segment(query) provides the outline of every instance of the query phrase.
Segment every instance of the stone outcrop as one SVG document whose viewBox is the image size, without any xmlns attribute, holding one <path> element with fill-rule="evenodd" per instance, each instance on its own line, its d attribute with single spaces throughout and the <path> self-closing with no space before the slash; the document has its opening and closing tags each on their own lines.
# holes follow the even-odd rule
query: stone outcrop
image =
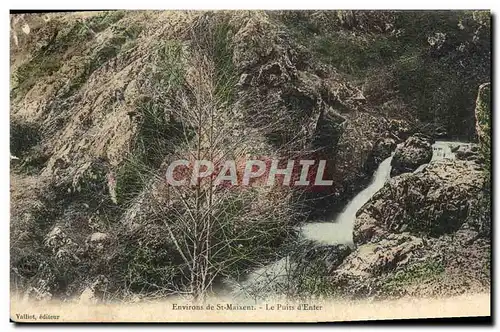
<svg viewBox="0 0 500 332">
<path fill-rule="evenodd" d="M 467 217 L 475 205 L 484 183 L 484 177 L 480 165 L 472 161 L 442 160 L 430 164 L 421 172 L 414 174 L 404 174 L 389 181 L 364 207 L 358 214 L 354 229 L 354 242 L 359 243 L 365 243 L 374 238 L 383 238 L 387 232 L 409 232 L 420 235 L 438 236 L 456 231 L 467 219 Z"/>
<path fill-rule="evenodd" d="M 475 216 L 480 207 L 485 182 L 484 167 L 477 158 L 465 158 L 471 160 L 460 160 L 457 155 L 457 160 L 442 160 L 433 162 L 420 172 L 403 174 L 393 178 L 358 212 L 354 226 L 353 237 L 356 248 L 333 273 L 333 283 L 339 287 L 343 287 L 345 294 L 352 296 L 379 296 L 410 294 L 458 294 L 479 289 L 488 289 L 489 283 L 484 273 L 487 269 L 489 259 L 488 224 Z M 463 150 L 477 155 L 473 144 Z"/>
<path fill-rule="evenodd" d="M 392 168 L 391 172 L 391 176 L 395 176 L 403 173 L 415 171 L 420 165 L 430 162 L 432 158 L 432 140 L 423 136 L 415 135 L 410 137 L 403 143 L 397 147 L 391 163 Z"/>
<path fill-rule="evenodd" d="M 481 155 L 479 150 L 479 146 L 476 144 L 470 144 L 466 145 L 462 145 L 460 146 L 454 151 L 456 159 L 461 160 L 467 160 L 474 161 L 483 162 L 483 159 Z"/>
<path fill-rule="evenodd" d="M 286 208 L 277 219 L 266 193 L 244 208 L 261 215 L 270 211 L 273 235 L 259 229 L 264 241 L 244 233 L 249 218 L 236 219 L 234 234 L 246 236 L 236 249 L 240 252 L 268 242 L 271 255 L 289 232 L 274 221 L 280 219 L 287 228 L 295 219 L 290 216 L 304 205 L 313 213 L 323 215 L 341 206 L 367 182 L 377 165 L 392 154 L 397 144 L 407 140 L 397 148 L 393 159 L 394 179 L 359 213 L 355 231 L 356 250 L 343 246 L 316 246 L 276 263 L 278 273 L 302 262 L 319 261 L 340 280 L 354 280 L 353 287 L 363 278 L 373 278 L 407 265 L 408 261 L 419 256 L 427 238 L 434 240 L 460 232 L 460 242 L 475 244 L 481 227 L 467 222 L 481 179 L 477 164 L 482 160 L 474 148 L 456 150 L 457 160 L 433 165 L 417 175 L 405 174 L 432 160 L 431 139 L 416 135 L 409 138 L 417 126 L 412 109 L 393 91 L 374 89 L 392 98 L 377 104 L 360 87 L 361 80 L 351 83 L 342 68 L 329 59 L 320 57 L 317 48 L 299 38 L 301 28 L 298 19 L 288 26 L 287 15 L 311 15 L 307 26 L 336 33 L 345 28 L 351 42 L 367 33 L 398 34 L 394 13 L 341 11 L 299 13 L 241 12 L 108 12 L 11 16 L 11 116 L 15 143 L 13 165 L 31 165 L 29 174 L 19 166 L 18 179 L 11 181 L 12 217 L 11 221 L 12 263 L 17 276 L 38 297 L 79 295 L 86 284 L 81 300 L 94 303 L 109 282 L 95 277 L 102 273 L 116 289 L 154 291 L 184 284 L 185 264 L 173 235 L 186 234 L 181 218 L 190 211 L 183 204 L 193 197 L 168 192 L 163 178 L 157 177 L 172 158 L 187 151 L 177 151 L 176 131 L 186 135 L 192 124 L 177 117 L 180 109 L 191 109 L 191 101 L 203 100 L 200 105 L 218 105 L 218 136 L 239 142 L 242 152 L 254 155 L 273 155 L 291 151 L 327 160 L 326 178 L 335 182 L 322 193 L 305 193 L 303 202 L 276 198 Z M 481 146 L 489 145 L 489 122 L 485 117 L 490 84 L 481 85 L 476 108 L 477 132 Z M 269 258 L 259 252 L 259 257 L 248 259 L 248 265 L 266 263 Z M 315 34 L 314 45 L 331 40 L 332 34 Z M 374 75 L 391 82 L 392 70 L 383 76 L 377 68 Z M 124 283 L 117 269 L 136 278 Z M 54 276 L 67 269 L 64 284 Z M 199 96 L 215 96 L 219 99 L 208 102 Z M 213 76 L 213 84 L 198 84 Z M 175 274 L 164 276 L 169 267 Z M 434 38 L 431 44 L 443 49 Z"/>
<path fill-rule="evenodd" d="M 319 246 L 314 246 L 298 258 L 299 261 L 306 263 L 311 261 L 318 260 L 325 263 L 327 271 L 332 271 L 339 266 L 342 262 L 352 251 L 350 247 L 346 245 L 321 245 Z"/>
<path fill-rule="evenodd" d="M 383 138 L 377 142 L 373 151 L 373 156 L 375 160 L 379 163 L 390 156 L 392 152 L 396 146 L 396 142 L 394 139 L 390 138 Z"/>
<path fill-rule="evenodd" d="M 105 233 L 97 232 L 95 232 L 87 239 L 86 244 L 88 251 L 94 254 L 102 254 L 111 241 L 109 235 Z"/>
<path fill-rule="evenodd" d="M 422 239 L 412 236 L 407 233 L 402 234 L 389 234 L 386 238 L 374 243 L 366 243 L 359 246 L 354 253 L 347 258 L 342 264 L 337 271 L 338 275 L 343 275 L 367 277 L 378 274 L 384 271 L 406 263 L 411 252 L 423 244 Z"/>
<path fill-rule="evenodd" d="M 485 154 L 489 154 L 491 142 L 491 90 L 490 83 L 485 83 L 480 85 L 476 102 L 475 112 L 476 126 L 476 131 L 479 143 Z"/>
<path fill-rule="evenodd" d="M 333 274 L 334 282 L 344 289 L 346 293 L 356 296 L 365 295 L 371 295 L 373 291 L 371 284 L 380 276 L 395 269 L 406 265 L 414 252 L 420 248 L 423 243 L 422 239 L 406 234 L 390 234 L 387 238 L 375 243 L 368 243 L 361 245 L 350 255 L 346 258 Z"/>
</svg>

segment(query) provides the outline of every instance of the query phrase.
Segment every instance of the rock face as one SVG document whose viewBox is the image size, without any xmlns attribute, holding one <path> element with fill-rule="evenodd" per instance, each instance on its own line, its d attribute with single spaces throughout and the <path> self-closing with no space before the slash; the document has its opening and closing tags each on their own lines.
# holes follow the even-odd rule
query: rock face
<svg viewBox="0 0 500 332">
<path fill-rule="evenodd" d="M 391 172 L 391 176 L 395 176 L 403 173 L 415 171 L 420 165 L 430 162 L 432 158 L 432 141 L 426 137 L 414 135 L 409 138 L 401 145 L 397 147 L 391 163 L 392 168 Z"/>
<path fill-rule="evenodd" d="M 391 234 L 385 239 L 375 243 L 367 243 L 359 246 L 352 254 L 348 256 L 334 273 L 335 278 L 338 283 L 347 286 L 348 292 L 358 295 L 368 295 L 371 293 L 370 284 L 371 280 L 382 273 L 393 270 L 398 267 L 403 266 L 407 263 L 413 251 L 417 250 L 423 243 L 422 239 L 410 235 L 406 234 Z"/>
<path fill-rule="evenodd" d="M 480 201 L 485 180 L 484 165 L 479 163 L 477 159 L 463 160 L 438 160 L 431 163 L 421 172 L 401 175 L 393 178 L 358 212 L 353 235 L 356 248 L 333 273 L 334 284 L 344 289 L 347 295 L 356 296 L 379 296 L 409 294 L 455 294 L 488 289 L 489 244 L 487 232 L 488 225 L 482 225 L 475 213 L 480 207 Z"/>
<path fill-rule="evenodd" d="M 392 152 L 396 146 L 396 142 L 394 139 L 390 138 L 384 138 L 377 142 L 373 151 L 373 155 L 374 157 L 378 162 L 379 163 L 390 156 Z"/>
<path fill-rule="evenodd" d="M 479 165 L 472 161 L 442 160 L 430 164 L 421 172 L 414 174 L 404 174 L 389 181 L 364 207 L 358 214 L 354 227 L 354 243 L 365 243 L 374 238 L 383 238 L 387 232 L 396 233 L 407 231 L 420 235 L 437 236 L 456 231 L 466 220 L 482 189 L 484 178 L 482 171 Z"/>
<path fill-rule="evenodd" d="M 462 145 L 457 148 L 455 152 L 455 155 L 456 159 L 462 160 L 466 160 L 482 162 L 482 156 L 480 155 L 479 146 L 475 144 L 469 144 L 467 145 Z"/>
<path fill-rule="evenodd" d="M 11 251 L 19 256 L 12 261 L 23 283 L 30 285 L 39 298 L 53 294 L 79 295 L 82 284 L 89 285 L 81 297 L 93 303 L 98 296 L 100 284 L 90 282 L 102 273 L 115 288 L 130 291 L 131 283 L 118 276 L 116 269 L 124 267 L 126 274 L 135 274 L 135 285 L 140 292 L 151 285 L 169 290 L 173 281 L 163 275 L 166 267 L 185 266 L 165 226 L 167 218 L 177 235 L 185 233 L 171 212 L 190 210 L 165 203 L 174 201 L 162 179 L 154 177 L 146 181 L 137 164 L 147 163 L 145 169 L 164 174 L 163 166 L 178 153 L 175 131 L 184 133 L 192 125 L 187 121 L 177 131 L 179 109 L 197 99 L 192 93 L 221 99 L 199 104 L 220 105 L 219 136 L 242 144 L 241 150 L 253 155 L 276 155 L 284 148 L 307 155 L 317 151 L 316 159 L 327 159 L 326 177 L 335 183 L 305 200 L 312 214 L 330 212 L 358 191 L 378 163 L 390 156 L 397 144 L 407 140 L 396 152 L 393 162 L 394 175 L 409 172 L 432 159 L 431 141 L 421 136 L 409 137 L 416 126 L 414 117 L 403 112 L 407 103 L 396 98 L 377 105 L 340 71 L 297 37 L 297 19 L 291 27 L 282 17 L 298 13 L 234 12 L 111 12 L 11 16 L 11 113 L 14 150 L 16 164 L 33 164 L 29 173 L 20 170 L 12 184 Z M 353 254 L 347 246 L 321 246 L 304 252 L 298 261 L 318 260 L 324 262 L 328 270 L 340 269 L 342 278 L 371 277 L 405 264 L 411 253 L 421 247 L 423 236 L 436 237 L 453 232 L 463 224 L 470 207 L 468 197 L 474 193 L 473 185 L 454 183 L 469 179 L 471 165 L 479 160 L 474 151 L 457 151 L 459 162 L 449 166 L 459 170 L 435 169 L 436 177 L 428 170 L 420 177 L 400 176 L 360 213 L 356 233 L 358 247 Z M 349 34 L 363 32 L 396 33 L 393 12 L 310 12 L 319 29 L 344 27 Z M 481 142 L 489 135 L 482 123 L 485 97 L 480 97 L 476 114 Z M 137 264 L 133 269 L 127 264 L 144 255 L 152 265 Z M 284 258 L 274 267 L 278 271 L 297 263 Z M 69 279 L 60 284 L 55 277 L 63 269 Z M 44 261 L 60 264 L 55 268 L 48 264 L 46 277 L 41 267 Z M 283 227 L 273 226 L 280 241 Z M 314 37 L 334 39 L 329 32 Z M 214 77 L 214 84 L 196 84 Z M 266 211 L 252 204 L 247 210 Z M 254 249 L 253 236 L 251 240 L 244 247 Z M 475 239 L 474 230 L 463 237 Z M 266 197 L 261 206 L 272 205 Z M 218 84 L 227 81 L 222 90 Z"/>
<path fill-rule="evenodd" d="M 315 260 L 319 260 L 325 263 L 326 269 L 329 271 L 331 271 L 339 266 L 342 262 L 352 251 L 350 247 L 346 245 L 334 245 L 330 246 L 326 245 L 322 245 L 320 246 L 315 246 L 309 250 L 301 257 L 299 257 L 299 261 L 308 262 Z"/>
<path fill-rule="evenodd" d="M 409 128 L 405 121 L 391 121 L 391 115 L 384 118 L 368 104 L 359 88 L 327 62 L 320 61 L 289 32 L 285 25 L 268 13 L 249 12 L 147 13 L 106 12 L 90 14 L 76 13 L 72 15 L 24 16 L 12 20 L 11 72 L 17 77 L 12 89 L 11 113 L 17 145 L 12 149 L 19 163 L 25 163 L 27 156 L 36 157 L 35 180 L 45 179 L 47 186 L 39 197 L 47 197 L 49 190 L 58 199 L 50 199 L 50 209 L 35 201 L 34 192 L 24 191 L 12 220 L 15 238 L 26 237 L 26 247 L 18 247 L 20 254 L 27 248 L 38 250 L 29 239 L 35 225 L 43 224 L 32 217 L 29 224 L 16 221 L 31 213 L 44 213 L 47 229 L 34 229 L 47 238 L 43 247 L 60 262 L 64 258 L 69 270 L 78 264 L 90 268 L 84 273 L 71 273 L 70 286 L 52 286 L 59 292 L 73 294 L 109 265 L 126 266 L 119 260 L 132 252 L 147 252 L 161 270 L 168 264 L 179 264 L 181 258 L 164 225 L 156 222 L 157 213 L 172 215 L 165 209 L 180 211 L 176 206 L 165 204 L 165 200 L 175 201 L 174 195 L 165 194 L 164 178 L 145 181 L 130 161 L 133 155 L 148 164 L 148 168 L 162 173 L 161 164 L 168 161 L 172 152 L 164 145 L 175 146 L 175 135 L 160 136 L 180 121 L 188 127 L 189 120 L 178 118 L 179 101 L 194 91 L 205 94 L 211 87 L 195 83 L 210 79 L 201 68 L 208 67 L 223 72 L 228 88 L 227 95 L 209 92 L 225 105 L 220 116 L 231 120 L 213 122 L 223 124 L 215 130 L 224 138 L 223 131 L 245 138 L 237 143 L 255 155 L 274 155 L 284 147 L 309 155 L 313 151 L 320 151 L 313 158 L 327 160 L 326 175 L 335 182 L 319 194 L 334 206 L 358 189 L 361 181 L 369 175 L 364 166 L 376 142 L 382 137 L 398 136 Z M 322 248 L 316 251 L 334 269 L 348 253 L 344 250 Z M 149 112 L 159 101 L 166 89 L 172 92 L 168 107 L 162 107 L 158 114 Z M 211 55 L 214 48 L 211 41 L 223 44 L 224 54 Z M 141 266 L 147 278 L 167 279 Z M 164 84 L 167 77 L 178 77 L 181 83 Z M 156 155 L 142 155 L 142 144 Z M 380 146 L 380 156 L 389 153 L 385 143 Z M 221 40 L 216 41 L 211 32 L 221 30 Z M 321 203 L 307 208 L 315 211 L 325 204 Z M 29 35 L 22 31 L 24 24 L 29 25 Z M 28 197 L 34 202 L 33 207 L 25 205 Z M 122 284 L 108 275 L 110 283 Z M 155 147 L 153 142 L 160 142 L 161 151 Z M 136 243 L 130 251 L 125 244 Z M 125 255 L 114 254 L 121 250 L 127 251 Z M 161 55 L 165 46 L 168 56 Z M 75 31 L 88 31 L 75 36 Z"/>
<path fill-rule="evenodd" d="M 94 254 L 99 254 L 103 252 L 110 241 L 109 235 L 105 233 L 98 232 L 94 232 L 87 240 L 86 243 L 88 251 Z"/>
<path fill-rule="evenodd" d="M 491 123 L 491 111 L 490 106 L 491 102 L 490 87 L 490 83 L 485 83 L 480 85 L 476 102 L 475 114 L 476 122 L 476 130 L 479 142 L 481 146 L 489 151 L 491 136 L 490 132 L 491 128 L 490 121 Z"/>
<path fill-rule="evenodd" d="M 384 239 L 375 243 L 367 243 L 360 246 L 356 249 L 355 254 L 346 259 L 339 270 L 340 274 L 360 276 L 369 276 L 397 266 L 406 263 L 408 259 L 408 254 L 423 244 L 422 239 L 412 236 L 407 233 L 402 234 L 390 234 Z"/>
</svg>

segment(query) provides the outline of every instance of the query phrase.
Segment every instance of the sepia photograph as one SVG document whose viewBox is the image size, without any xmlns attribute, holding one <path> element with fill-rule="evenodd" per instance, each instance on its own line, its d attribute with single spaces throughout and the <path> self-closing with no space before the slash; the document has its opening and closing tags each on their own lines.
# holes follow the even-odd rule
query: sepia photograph
<svg viewBox="0 0 500 332">
<path fill-rule="evenodd" d="M 408 320 L 468 317 L 491 322 L 492 244 L 492 13 L 488 10 L 328 10 L 11 10 L 9 36 L 10 215 L 9 252 L 10 321 L 14 323 L 179 322 L 324 322 Z"/>
</svg>

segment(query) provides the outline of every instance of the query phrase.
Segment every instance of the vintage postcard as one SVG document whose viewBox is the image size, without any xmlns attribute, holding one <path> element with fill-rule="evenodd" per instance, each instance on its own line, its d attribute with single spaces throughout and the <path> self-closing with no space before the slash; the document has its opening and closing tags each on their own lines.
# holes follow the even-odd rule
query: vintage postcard
<svg viewBox="0 0 500 332">
<path fill-rule="evenodd" d="M 491 316 L 491 13 L 484 10 L 449 11 L 333 10 L 117 11 L 10 12 L 10 319 L 14 322 L 324 322 Z"/>
</svg>

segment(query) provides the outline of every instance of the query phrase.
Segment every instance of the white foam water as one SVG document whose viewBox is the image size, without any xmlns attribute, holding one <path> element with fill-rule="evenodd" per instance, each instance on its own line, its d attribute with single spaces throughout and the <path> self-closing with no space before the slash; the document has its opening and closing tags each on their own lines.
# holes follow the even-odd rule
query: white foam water
<svg viewBox="0 0 500 332">
<path fill-rule="evenodd" d="M 381 189 L 390 176 L 391 164 L 392 156 L 384 160 L 379 166 L 374 174 L 370 184 L 352 199 L 349 203 L 333 222 L 323 222 L 309 223 L 301 227 L 301 231 L 305 238 L 325 245 L 343 244 L 352 245 L 353 241 L 352 237 L 353 225 L 357 212 L 377 191 Z"/>
<path fill-rule="evenodd" d="M 432 145 L 433 153 L 431 162 L 445 159 L 452 160 L 456 159 L 455 152 L 462 146 L 469 146 L 472 144 L 463 142 L 453 141 L 437 141 Z M 421 171 L 426 168 L 428 164 L 423 164 L 416 169 L 413 173 L 417 173 Z"/>
<path fill-rule="evenodd" d="M 436 141 L 433 145 L 433 156 L 431 161 L 445 159 L 456 159 L 455 153 L 459 148 L 463 146 L 470 147 L 475 144 L 470 143 L 455 141 Z"/>
<path fill-rule="evenodd" d="M 342 212 L 334 221 L 309 223 L 301 227 L 301 231 L 305 238 L 319 243 L 328 245 L 341 244 L 353 245 L 353 240 L 352 235 L 353 231 L 353 227 L 357 212 L 377 191 L 381 189 L 390 176 L 392 156 L 382 162 L 374 174 L 371 182 L 368 187 L 363 190 L 351 200 Z M 433 153 L 431 161 L 446 159 L 455 159 L 455 151 L 461 146 L 470 144 L 468 143 L 449 141 L 437 141 L 432 145 Z M 428 164 L 423 164 L 415 172 L 423 170 Z"/>
<path fill-rule="evenodd" d="M 458 142 L 441 141 L 437 141 L 432 145 L 433 151 L 433 155 L 431 161 L 446 159 L 455 159 L 455 154 L 453 151 L 460 146 L 460 143 Z"/>
<path fill-rule="evenodd" d="M 381 189 L 390 178 L 392 156 L 383 161 L 376 170 L 369 185 L 352 199 L 338 216 L 333 221 L 317 222 L 305 224 L 301 228 L 301 233 L 306 239 L 314 241 L 320 244 L 327 245 L 344 244 L 353 246 L 353 227 L 357 212 L 375 193 Z M 256 269 L 248 275 L 245 281 L 238 283 L 234 283 L 229 287 L 233 296 L 240 297 L 247 300 L 252 299 L 256 301 L 255 294 L 270 294 L 276 291 L 280 288 L 285 288 L 289 281 L 287 272 L 295 267 L 288 256 L 283 258 L 265 266 Z M 433 145 L 433 152 L 432 161 L 447 159 L 455 159 L 455 152 L 459 147 L 468 143 L 445 141 L 436 141 Z M 429 164 L 425 164 L 420 166 L 415 172 L 420 171 Z"/>
</svg>

